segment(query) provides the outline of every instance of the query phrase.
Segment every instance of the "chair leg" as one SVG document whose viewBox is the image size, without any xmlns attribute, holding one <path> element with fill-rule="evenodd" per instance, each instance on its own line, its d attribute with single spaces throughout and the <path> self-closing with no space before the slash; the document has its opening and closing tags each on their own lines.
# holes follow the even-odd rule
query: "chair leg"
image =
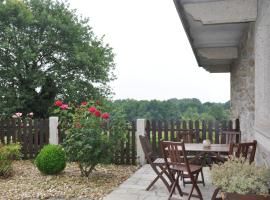
<svg viewBox="0 0 270 200">
<path fill-rule="evenodd" d="M 159 166 L 161 170 L 160 172 L 156 167 L 152 166 L 153 169 L 157 175 L 156 177 L 149 185 L 146 189 L 146 191 L 150 190 L 150 189 L 156 182 L 156 181 L 160 178 L 167 188 L 169 192 L 170 190 L 170 186 L 166 179 L 163 176 L 164 173 L 167 174 L 166 167 Z M 169 179 L 171 182 L 170 178 Z"/>
<path fill-rule="evenodd" d="M 195 175 L 195 179 L 193 175 L 192 174 L 190 178 L 192 183 L 192 188 L 189 194 L 188 200 L 191 200 L 189 199 L 193 196 L 192 195 L 194 189 L 196 190 L 198 194 L 198 198 L 201 200 L 203 200 L 201 192 L 197 184 L 198 176 L 199 176 L 199 172 Z"/>
<path fill-rule="evenodd" d="M 192 173 L 191 177 L 192 175 L 192 178 L 190 177 L 192 184 L 192 187 L 188 197 L 188 200 L 190 200 L 191 197 L 195 186 L 194 185 L 193 181 L 191 180 L 194 180 L 194 177 Z M 196 181 L 194 181 L 194 182 L 195 182 Z"/>
<path fill-rule="evenodd" d="M 198 173 L 195 178 L 194 184 L 195 190 L 196 190 L 198 194 L 200 199 L 203 200 L 202 194 L 197 184 L 197 180 L 198 180 L 199 173 Z"/>
<path fill-rule="evenodd" d="M 204 176 L 203 171 L 203 169 L 201 169 L 201 175 L 203 186 L 205 186 Z"/>
<path fill-rule="evenodd" d="M 167 188 L 169 192 L 170 188 L 170 185 L 163 175 L 164 173 L 168 178 L 170 182 L 171 180 L 171 179 L 167 171 L 167 168 L 162 166 L 159 166 L 161 170 L 161 171 L 158 176 L 159 176 L 162 181 L 165 185 Z"/>
<path fill-rule="evenodd" d="M 181 174 L 181 172 L 178 172 L 179 176 L 178 174 L 178 179 L 176 179 L 176 185 L 179 193 L 182 198 L 183 194 L 183 193 L 179 184 L 179 178 Z"/>
<path fill-rule="evenodd" d="M 159 178 L 159 176 L 156 176 L 156 177 L 149 185 L 146 189 L 146 191 L 149 191 L 150 189 L 156 182 Z"/>
<path fill-rule="evenodd" d="M 182 179 L 183 187 L 185 187 L 185 181 L 184 172 L 181 172 L 182 175 Z"/>
<path fill-rule="evenodd" d="M 177 181 L 177 177 L 175 180 L 175 177 L 172 177 L 173 181 L 172 186 L 171 186 L 168 200 L 171 200 L 169 199 L 173 196 L 172 195 L 174 192 L 176 185 Z"/>
<path fill-rule="evenodd" d="M 176 187 L 177 189 L 178 190 L 181 197 L 183 196 L 183 193 L 179 185 L 179 180 L 180 174 L 182 172 L 180 172 L 178 173 L 177 174 L 176 178 L 174 177 L 172 177 L 173 181 L 172 187 L 171 187 L 169 196 L 168 200 L 170 200 L 172 196 L 173 192 L 174 193 Z"/>
<path fill-rule="evenodd" d="M 216 188 L 212 196 L 211 200 L 216 200 L 217 198 L 217 196 L 220 190 L 220 188 Z"/>
</svg>

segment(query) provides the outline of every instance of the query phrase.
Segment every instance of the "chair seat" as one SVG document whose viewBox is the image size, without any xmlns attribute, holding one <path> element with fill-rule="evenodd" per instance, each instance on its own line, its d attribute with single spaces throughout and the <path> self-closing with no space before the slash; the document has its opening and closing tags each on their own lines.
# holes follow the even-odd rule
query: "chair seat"
<svg viewBox="0 0 270 200">
<path fill-rule="evenodd" d="M 183 172 L 187 172 L 186 166 L 182 165 L 172 165 L 169 167 L 173 170 L 181 171 Z M 189 167 L 190 165 L 190 170 L 192 174 L 195 173 L 196 173 L 202 170 L 202 166 L 190 164 Z"/>
<path fill-rule="evenodd" d="M 165 160 L 162 158 L 156 158 L 153 162 L 153 164 L 159 165 L 160 164 L 165 165 Z"/>
<path fill-rule="evenodd" d="M 224 154 L 219 154 L 221 155 L 211 155 L 210 157 L 212 160 L 213 161 L 216 163 L 221 163 L 219 162 L 223 163 L 228 160 L 228 155 Z"/>
</svg>

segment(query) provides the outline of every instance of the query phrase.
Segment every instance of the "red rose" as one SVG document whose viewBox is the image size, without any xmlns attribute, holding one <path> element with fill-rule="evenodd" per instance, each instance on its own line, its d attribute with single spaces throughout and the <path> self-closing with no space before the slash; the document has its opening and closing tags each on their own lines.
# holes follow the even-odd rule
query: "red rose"
<svg viewBox="0 0 270 200">
<path fill-rule="evenodd" d="M 108 113 L 103 113 L 101 116 L 101 118 L 105 119 L 109 119 L 110 118 L 110 114 Z"/>
<path fill-rule="evenodd" d="M 88 108 L 88 111 L 92 113 L 94 113 L 98 110 L 96 108 L 92 106 L 93 107 Z"/>
<path fill-rule="evenodd" d="M 85 101 L 80 104 L 83 106 L 87 105 L 87 101 L 86 103 Z"/>
<path fill-rule="evenodd" d="M 55 101 L 54 105 L 59 107 L 62 106 L 63 102 L 62 104 L 62 101 L 58 100 L 56 101 Z"/>
<path fill-rule="evenodd" d="M 95 114 L 96 117 L 100 117 L 101 116 L 101 112 L 98 110 L 96 110 L 94 114 Z"/>
</svg>

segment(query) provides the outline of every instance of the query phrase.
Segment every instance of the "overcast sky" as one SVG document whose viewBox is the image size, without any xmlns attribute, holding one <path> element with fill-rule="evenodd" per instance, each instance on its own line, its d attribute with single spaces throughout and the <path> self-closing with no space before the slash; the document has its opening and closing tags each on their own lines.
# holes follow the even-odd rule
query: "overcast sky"
<svg viewBox="0 0 270 200">
<path fill-rule="evenodd" d="M 90 25 L 93 29 L 94 33 L 99 36 L 105 35 L 105 41 L 114 49 L 116 66 L 115 73 L 118 79 L 110 84 L 115 94 L 113 99 L 119 99 L 130 98 L 139 100 L 146 99 L 146 100 L 155 99 L 163 100 L 173 98 L 197 98 L 204 102 L 208 101 L 215 102 L 225 102 L 229 100 L 230 96 L 230 78 L 229 73 L 225 74 L 212 74 L 198 66 L 176 10 L 174 6 L 173 0 L 138 0 L 134 1 L 128 0 L 68 0 L 72 8 L 77 9 L 78 14 L 90 18 Z"/>
</svg>

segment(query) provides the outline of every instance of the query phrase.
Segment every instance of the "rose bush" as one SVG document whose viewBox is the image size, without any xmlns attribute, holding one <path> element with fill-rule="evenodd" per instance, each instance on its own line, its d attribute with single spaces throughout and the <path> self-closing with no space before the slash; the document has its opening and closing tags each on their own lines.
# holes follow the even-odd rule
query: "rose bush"
<svg viewBox="0 0 270 200">
<path fill-rule="evenodd" d="M 63 143 L 63 146 L 70 161 L 74 161 L 78 163 L 82 176 L 88 177 L 98 163 L 102 163 L 111 162 L 115 152 L 117 151 L 120 146 L 120 142 L 125 139 L 125 132 L 128 124 L 126 123 L 124 114 L 120 109 L 114 106 L 108 101 L 104 100 L 94 101 L 92 100 L 87 102 L 85 101 L 76 106 L 75 104 L 65 104 L 61 101 L 62 105 L 54 103 L 56 107 L 55 112 L 60 118 L 60 128 L 65 132 L 66 136 Z M 67 105 L 64 109 L 63 105 Z"/>
</svg>

